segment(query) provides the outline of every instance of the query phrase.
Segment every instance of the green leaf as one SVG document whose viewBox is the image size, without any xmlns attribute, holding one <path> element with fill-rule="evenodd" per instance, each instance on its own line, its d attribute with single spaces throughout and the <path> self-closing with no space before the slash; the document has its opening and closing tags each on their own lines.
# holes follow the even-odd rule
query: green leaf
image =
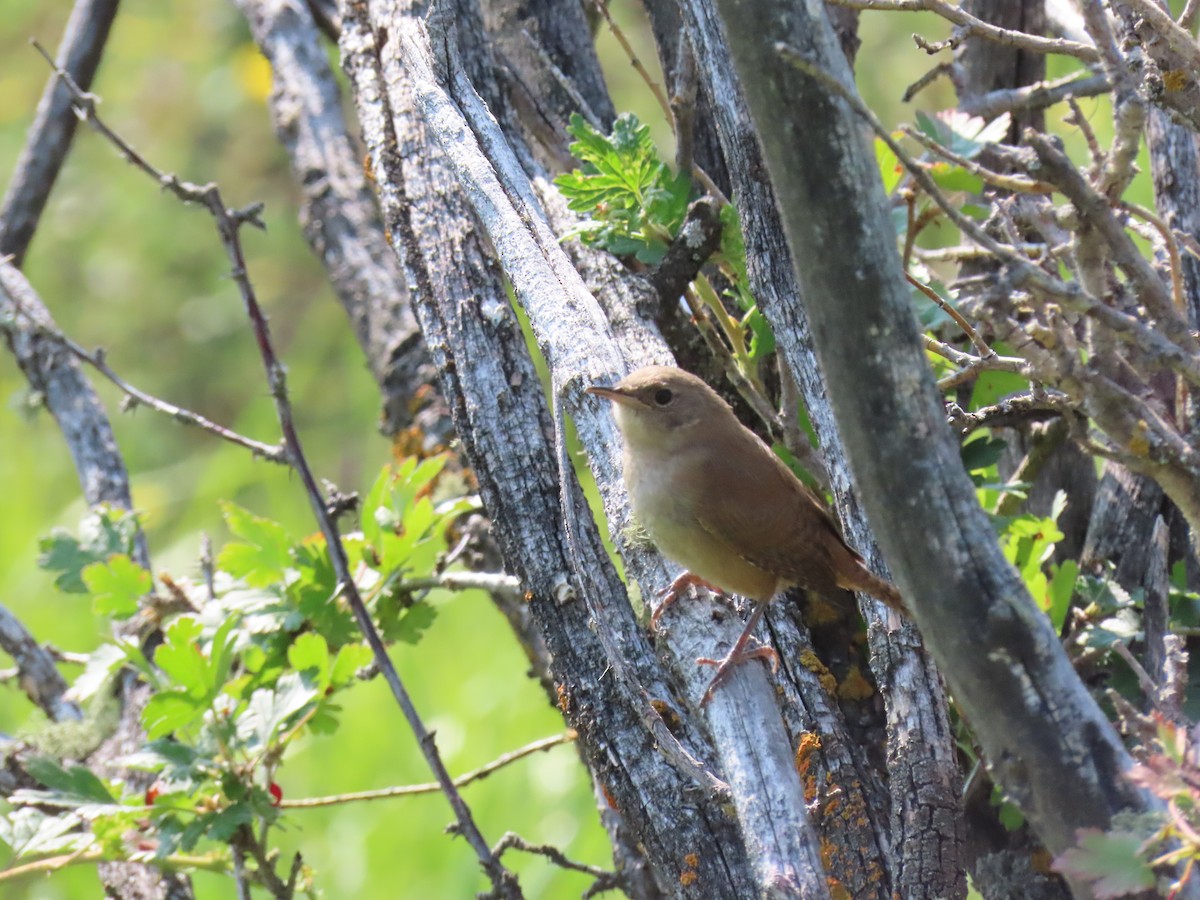
<svg viewBox="0 0 1200 900">
<path fill-rule="evenodd" d="M 181 690 L 167 690 L 156 693 L 150 698 L 142 712 L 142 722 L 150 741 L 162 738 L 188 726 L 198 719 L 206 711 L 208 704 Z"/>
<path fill-rule="evenodd" d="M 318 690 L 323 691 L 330 683 L 330 657 L 327 643 L 321 635 L 309 632 L 300 635 L 290 646 L 287 654 L 290 665 Z"/>
<path fill-rule="evenodd" d="M 1003 397 L 1029 389 L 1029 381 L 1014 373 L 995 371 L 984 371 L 977 376 L 970 403 L 970 411 L 974 411 L 994 404 Z"/>
<path fill-rule="evenodd" d="M 330 683 L 337 688 L 352 682 L 358 672 L 373 660 L 374 655 L 370 647 L 364 644 L 348 644 L 340 648 L 332 666 L 330 676 Z"/>
<path fill-rule="evenodd" d="M 123 648 L 113 644 L 102 644 L 89 655 L 84 670 L 76 679 L 71 687 L 71 695 L 80 702 L 86 702 L 110 682 L 115 673 L 125 664 L 127 658 Z"/>
<path fill-rule="evenodd" d="M 204 657 L 199 638 L 203 630 L 200 622 L 191 616 L 179 616 L 165 630 L 165 642 L 155 650 L 155 663 L 168 677 L 173 684 L 194 698 L 204 698 L 211 693 L 213 686 L 209 677 L 209 667 Z"/>
<path fill-rule="evenodd" d="M 0 817 L 0 841 L 8 845 L 17 858 L 32 856 L 48 856 L 82 851 L 92 845 L 93 837 L 85 831 L 80 832 L 81 818 L 73 813 L 48 814 L 42 810 L 32 807 L 22 807 Z"/>
<path fill-rule="evenodd" d="M 1094 897 L 1104 900 L 1151 889 L 1155 884 L 1154 872 L 1141 852 L 1143 838 L 1136 834 L 1117 830 L 1102 832 L 1096 829 L 1079 829 L 1077 846 L 1067 849 L 1053 862 L 1053 868 L 1063 874 L 1090 883 Z"/>
<path fill-rule="evenodd" d="M 253 820 L 253 812 L 249 804 L 244 802 L 234 804 L 223 810 L 207 818 L 207 836 L 213 840 L 227 843 L 239 826 L 251 824 Z"/>
<path fill-rule="evenodd" d="M 691 191 L 691 182 L 686 173 L 673 174 L 659 158 L 648 128 L 630 114 L 622 114 L 614 123 L 612 133 L 605 137 L 580 116 L 573 115 L 567 130 L 577 139 L 571 146 L 571 151 L 582 164 L 580 169 L 557 178 L 555 182 L 573 210 L 591 216 L 591 222 L 584 223 L 570 235 L 620 256 L 634 256 L 644 263 L 653 264 L 661 258 L 682 223 Z"/>
<path fill-rule="evenodd" d="M 436 611 L 430 603 L 422 601 L 398 612 L 396 618 L 389 621 L 380 612 L 381 626 L 387 641 L 399 641 L 412 645 L 417 645 L 426 630 L 431 627 L 436 617 Z"/>
<path fill-rule="evenodd" d="M 1007 448 L 1005 441 L 980 434 L 962 445 L 960 452 L 964 466 L 968 472 L 975 472 L 985 470 L 996 464 Z"/>
<path fill-rule="evenodd" d="M 249 746 L 264 749 L 273 745 L 281 729 L 293 717 L 318 697 L 319 692 L 303 680 L 298 673 L 290 672 L 280 677 L 274 690 L 260 689 L 255 691 L 244 714 L 238 719 L 238 734 Z"/>
<path fill-rule="evenodd" d="M 774 352 L 776 346 L 774 333 L 769 324 L 756 305 L 746 314 L 742 322 L 743 326 L 751 332 L 751 338 L 749 350 L 749 356 L 752 361 L 762 360 Z"/>
<path fill-rule="evenodd" d="M 927 170 L 937 185 L 945 191 L 950 192 L 965 192 L 975 194 L 982 192 L 983 182 L 979 177 L 959 166 L 946 162 L 938 162 L 927 166 Z"/>
<path fill-rule="evenodd" d="M 905 171 L 895 154 L 883 140 L 876 138 L 874 142 L 875 155 L 886 194 L 891 194 L 903 178 Z"/>
<path fill-rule="evenodd" d="M 62 529 L 54 529 L 50 535 L 39 542 L 40 554 L 37 561 L 38 566 L 49 571 L 60 573 L 55 580 L 56 587 L 67 593 L 85 593 L 87 588 L 82 578 L 82 570 L 92 563 L 104 561 L 115 555 L 132 555 L 139 526 L 138 517 L 133 513 L 106 506 L 95 507 L 81 522 L 78 539 Z"/>
<path fill-rule="evenodd" d="M 231 543 L 222 548 L 218 557 L 218 566 L 236 578 L 241 578 L 252 587 L 262 587 L 283 581 L 291 560 L 293 542 L 281 525 L 269 519 L 257 516 L 231 502 L 226 501 L 221 504 L 228 527 L 240 541 Z"/>
<path fill-rule="evenodd" d="M 116 799 L 105 784 L 90 769 L 77 765 L 65 770 L 55 759 L 43 756 L 30 758 L 26 763 L 25 769 L 38 781 L 55 793 L 66 799 L 89 803 L 115 803 Z"/>
<path fill-rule="evenodd" d="M 1079 571 L 1079 565 L 1074 560 L 1067 560 L 1055 568 L 1048 588 L 1050 601 L 1048 613 L 1056 631 L 1061 632 L 1064 626 L 1074 592 L 1075 584 Z"/>
<path fill-rule="evenodd" d="M 97 614 L 123 620 L 133 616 L 138 611 L 140 599 L 152 590 L 152 580 L 150 574 L 125 554 L 115 554 L 103 562 L 95 562 L 85 567 L 80 574 L 82 579 L 93 599 L 94 610 Z"/>
</svg>

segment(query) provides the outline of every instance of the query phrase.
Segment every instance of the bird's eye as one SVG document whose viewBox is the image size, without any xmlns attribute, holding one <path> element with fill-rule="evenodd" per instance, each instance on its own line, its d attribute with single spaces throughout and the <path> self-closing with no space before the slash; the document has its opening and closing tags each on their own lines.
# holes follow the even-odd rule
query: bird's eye
<svg viewBox="0 0 1200 900">
<path fill-rule="evenodd" d="M 654 393 L 654 402 L 660 407 L 668 405 L 673 398 L 673 394 L 671 390 L 666 388 L 661 388 Z"/>
</svg>

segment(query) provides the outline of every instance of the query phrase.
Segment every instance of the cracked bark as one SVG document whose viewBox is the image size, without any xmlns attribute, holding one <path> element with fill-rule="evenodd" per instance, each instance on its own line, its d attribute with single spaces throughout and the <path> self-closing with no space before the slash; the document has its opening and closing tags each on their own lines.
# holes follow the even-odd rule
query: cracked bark
<svg viewBox="0 0 1200 900">
<path fill-rule="evenodd" d="M 1048 849 L 1055 854 L 1074 844 L 1078 827 L 1106 827 L 1118 811 L 1149 809 L 1149 801 L 1123 779 L 1130 761 L 1113 729 L 1074 672 L 1055 635 L 1001 555 L 960 463 L 918 341 L 878 172 L 855 115 L 820 82 L 784 62 L 775 51 L 780 41 L 851 89 L 853 84 L 821 9 L 813 2 L 793 5 L 784 17 L 767 3 L 721 0 L 734 58 L 741 72 L 757 70 L 745 85 L 776 188 L 816 344 L 846 448 L 868 514 L 931 650 L 935 653 L 1000 782 L 1019 803 Z M 888 440 L 879 440 L 879 422 L 887 422 Z"/>
</svg>

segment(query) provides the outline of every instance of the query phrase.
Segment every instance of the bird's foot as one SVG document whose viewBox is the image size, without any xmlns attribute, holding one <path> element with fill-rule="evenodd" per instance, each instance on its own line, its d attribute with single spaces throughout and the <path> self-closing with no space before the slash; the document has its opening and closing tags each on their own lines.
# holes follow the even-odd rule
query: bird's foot
<svg viewBox="0 0 1200 900">
<path fill-rule="evenodd" d="M 696 659 L 697 664 L 715 666 L 717 671 L 713 679 L 709 684 L 701 701 L 701 706 L 706 705 L 711 699 L 716 688 L 727 679 L 734 667 L 749 660 L 762 659 L 770 662 L 773 675 L 777 671 L 779 662 L 778 654 L 773 648 L 763 645 L 750 647 L 744 646 L 745 642 L 739 641 L 723 659 L 719 660 L 705 657 Z"/>
<path fill-rule="evenodd" d="M 650 620 L 650 630 L 655 633 L 658 629 L 658 624 L 661 617 L 668 607 L 672 605 L 691 587 L 703 587 L 717 594 L 722 594 L 721 589 L 690 572 L 686 571 L 675 578 L 670 585 L 659 594 L 660 603 L 654 611 Z"/>
</svg>

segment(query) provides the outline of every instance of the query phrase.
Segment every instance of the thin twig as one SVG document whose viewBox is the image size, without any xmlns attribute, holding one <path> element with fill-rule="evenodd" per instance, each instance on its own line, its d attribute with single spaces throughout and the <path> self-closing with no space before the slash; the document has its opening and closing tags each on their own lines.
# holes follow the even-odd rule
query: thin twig
<svg viewBox="0 0 1200 900">
<path fill-rule="evenodd" d="M 970 322 L 948 301 L 930 287 L 926 285 L 906 271 L 905 276 L 907 281 L 932 301 L 953 320 L 970 340 L 977 350 L 981 359 L 987 359 L 995 355 L 995 351 L 990 347 Z"/>
<path fill-rule="evenodd" d="M 507 832 L 494 847 L 494 852 L 498 858 L 510 848 L 546 857 L 562 868 L 591 875 L 597 879 L 597 883 L 588 892 L 593 896 L 601 890 L 608 890 L 618 887 L 620 883 L 618 873 L 570 860 L 558 849 L 550 845 L 537 845 L 531 844 L 513 832 Z"/>
<path fill-rule="evenodd" d="M 982 427 L 998 427 L 1001 423 L 1005 424 L 1043 414 L 1061 415 L 1075 408 L 1069 396 L 1057 391 L 1037 394 L 1032 392 L 1007 398 L 971 413 L 964 411 L 956 404 L 947 404 L 947 423 L 962 436 Z"/>
<path fill-rule="evenodd" d="M 775 49 L 790 63 L 819 81 L 845 101 L 865 121 L 891 150 L 921 188 L 962 232 L 1010 268 L 1014 281 L 1055 299 L 1066 308 L 1095 319 L 1108 328 L 1117 339 L 1137 347 L 1169 369 L 1178 373 L 1194 384 L 1200 385 L 1200 362 L 1190 350 L 1152 329 L 1139 319 L 1108 306 L 1075 283 L 1066 283 L 1036 266 L 990 235 L 977 223 L 950 203 L 927 172 L 891 135 L 871 110 L 852 92 L 831 75 L 809 61 L 793 47 L 780 42 Z M 1196 342 L 1190 335 L 1185 338 L 1188 346 Z M 1027 140 L 1036 137 L 1036 133 L 1027 132 Z"/>
<path fill-rule="evenodd" d="M 353 802 L 386 799 L 439 792 L 442 786 L 434 782 L 324 796 L 281 801 L 279 808 L 309 809 L 343 804 Z M 460 788 L 474 781 L 481 780 L 501 769 L 525 757 L 574 741 L 577 737 L 574 732 L 544 738 L 502 755 L 489 763 L 455 778 L 453 784 Z"/>
<path fill-rule="evenodd" d="M 1178 22 L 1179 26 L 1190 34 L 1194 30 L 1197 18 L 1200 13 L 1200 0 L 1187 0 L 1184 8 L 1180 15 Z"/>
<path fill-rule="evenodd" d="M 38 44 L 38 49 L 72 91 L 78 112 L 131 162 L 155 178 L 161 186 L 185 202 L 202 204 L 212 216 L 231 265 L 232 277 L 237 285 L 253 329 L 290 462 L 300 478 L 325 541 L 338 585 L 338 594 L 349 605 L 383 675 L 441 789 L 455 813 L 458 831 L 464 836 L 499 893 L 513 898 L 521 895 L 514 875 L 502 866 L 485 841 L 471 813 L 453 783 L 430 732 L 422 720 L 387 651 L 353 579 L 344 545 L 303 449 L 287 392 L 285 370 L 275 352 L 268 323 L 250 280 L 240 236 L 240 227 L 248 223 L 262 228 L 259 203 L 238 211 L 225 207 L 216 183 L 200 187 L 182 181 L 155 168 L 97 117 L 95 97 L 80 90 L 68 74 L 60 70 Z"/>
<path fill-rule="evenodd" d="M 919 78 L 908 86 L 902 95 L 901 99 L 902 103 L 909 103 L 919 92 L 932 83 L 938 78 L 944 76 L 949 76 L 954 72 L 955 63 L 941 62 L 928 70 Z"/>
<path fill-rule="evenodd" d="M 906 125 L 900 128 L 903 133 L 920 143 L 930 151 L 957 165 L 995 187 L 1008 191 L 1020 193 L 1049 194 L 1054 190 L 1052 185 L 1023 176 L 996 172 L 972 160 L 958 154 L 916 129 Z"/>
<path fill-rule="evenodd" d="M 14 306 L 17 311 L 36 333 L 55 342 L 79 360 L 89 365 L 130 398 L 134 403 L 146 406 L 172 418 L 181 423 L 199 428 L 223 440 L 251 451 L 254 455 L 270 462 L 284 464 L 288 462 L 285 449 L 282 445 L 269 445 L 244 436 L 189 410 L 177 406 L 143 391 L 123 379 L 107 362 L 105 353 L 101 350 L 90 352 L 61 332 L 37 320 L 22 308 L 19 298 L 13 297 Z"/>
<path fill-rule="evenodd" d="M 938 390 L 945 392 L 969 380 L 982 371 L 1003 371 L 1021 375 L 1026 378 L 1030 377 L 1030 368 L 1027 361 L 1018 357 L 1007 357 L 994 354 L 986 358 L 977 357 L 964 352 L 924 334 L 923 338 L 925 349 L 963 368 L 944 377 L 937 382 Z"/>
<path fill-rule="evenodd" d="M 1089 63 L 1098 62 L 1099 57 L 1095 47 L 1070 40 L 1049 38 L 1002 28 L 975 17 L 961 7 L 942 0 L 831 0 L 836 5 L 859 10 L 930 11 L 953 23 L 962 27 L 967 35 L 986 39 L 1002 45 L 1040 53 L 1052 53 L 1072 56 Z"/>
<path fill-rule="evenodd" d="M 972 97 L 961 98 L 958 108 L 961 112 L 990 120 L 1005 112 L 1014 112 L 1046 108 L 1064 101 L 1070 102 L 1080 97 L 1089 97 L 1104 94 L 1111 90 L 1111 83 L 1105 75 L 1095 75 L 1080 77 L 1077 72 L 1059 79 L 1016 88 L 998 90 Z"/>
<path fill-rule="evenodd" d="M 645 83 L 660 107 L 667 122 L 674 128 L 674 115 L 669 101 L 662 86 L 654 80 L 634 50 L 625 34 L 610 13 L 607 0 L 593 0 L 593 7 L 605 20 L 611 33 L 626 55 L 630 63 Z"/>
</svg>

